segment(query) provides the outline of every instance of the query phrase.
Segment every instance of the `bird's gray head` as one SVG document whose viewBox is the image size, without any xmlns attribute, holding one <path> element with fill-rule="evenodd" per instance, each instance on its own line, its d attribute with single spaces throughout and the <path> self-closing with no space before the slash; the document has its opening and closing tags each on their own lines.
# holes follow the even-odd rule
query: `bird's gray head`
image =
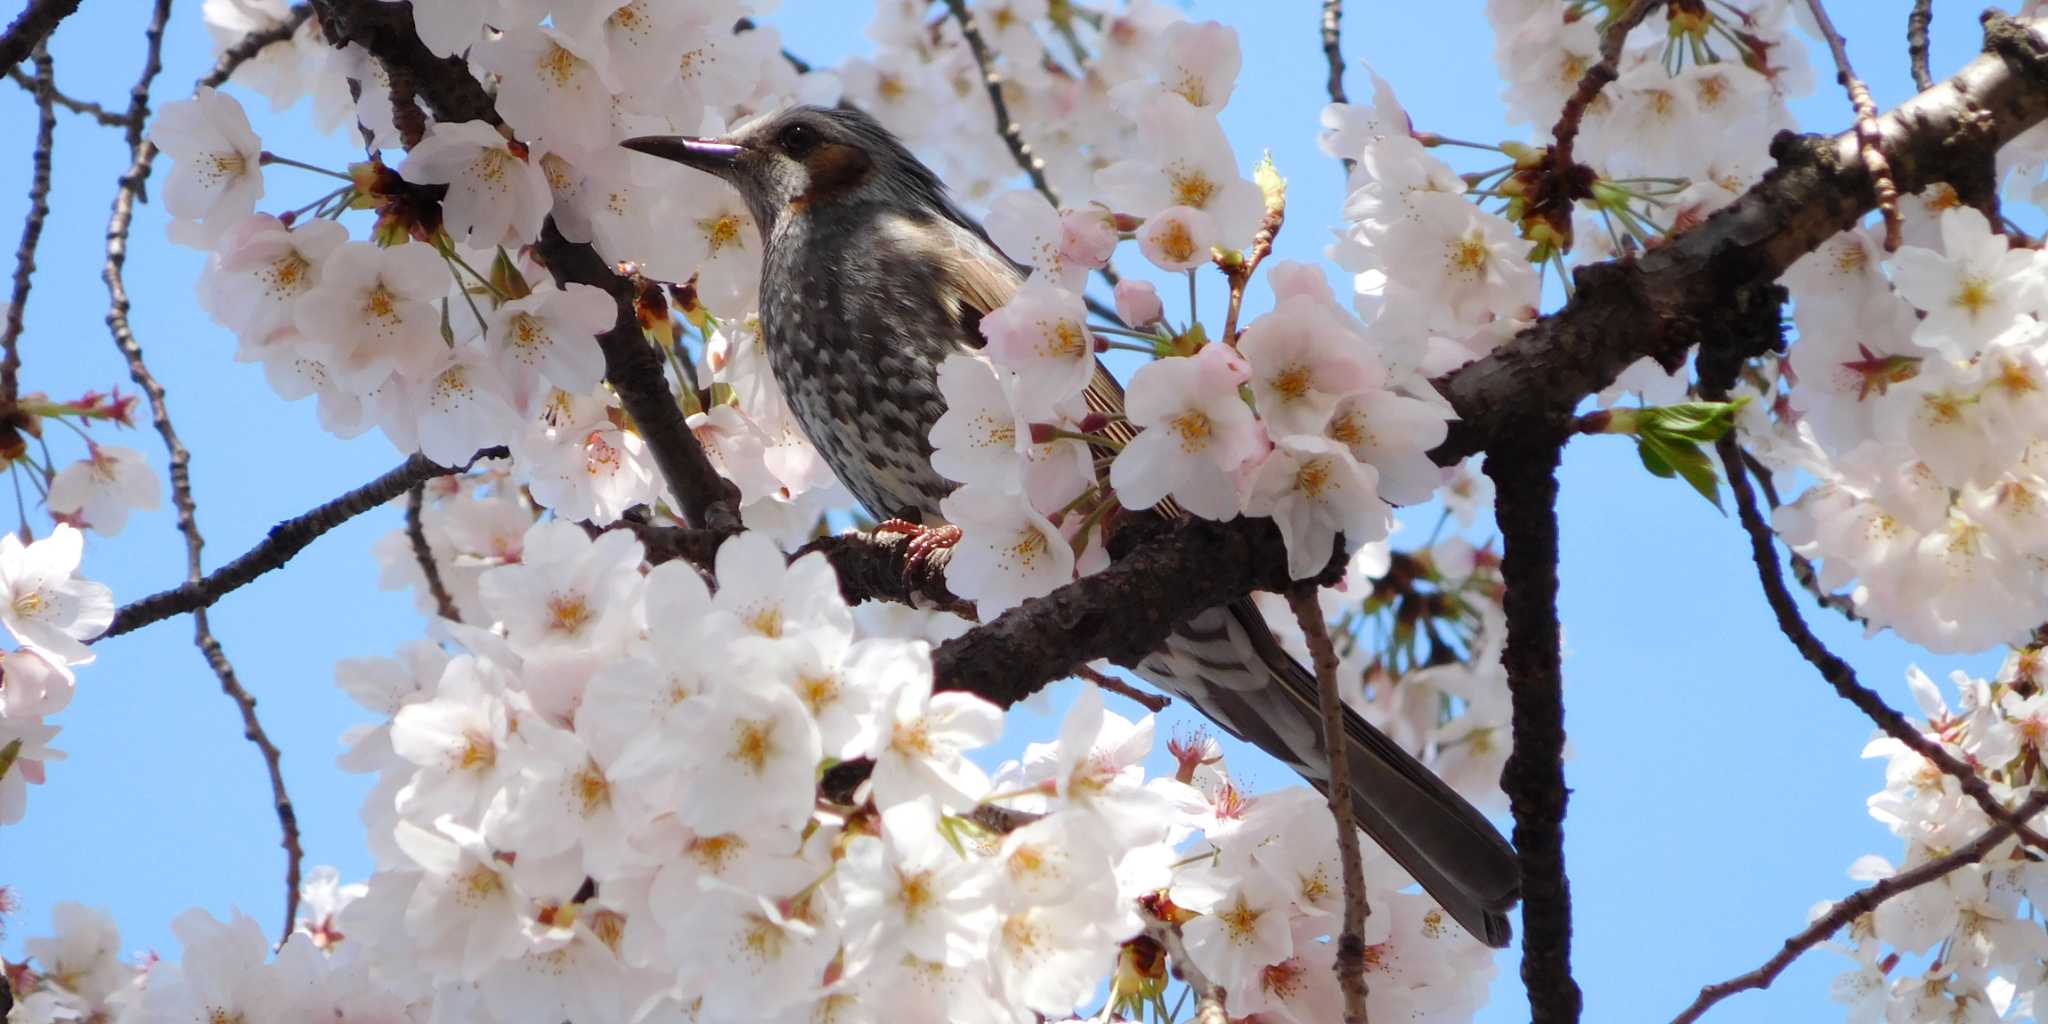
<svg viewBox="0 0 2048 1024">
<path fill-rule="evenodd" d="M 872 203 L 950 211 L 952 207 L 937 176 L 870 115 L 854 109 L 798 106 L 744 126 L 724 137 L 646 136 L 624 140 L 624 147 L 671 160 L 720 177 L 742 193 L 765 237 L 779 221 L 796 213 Z"/>
</svg>

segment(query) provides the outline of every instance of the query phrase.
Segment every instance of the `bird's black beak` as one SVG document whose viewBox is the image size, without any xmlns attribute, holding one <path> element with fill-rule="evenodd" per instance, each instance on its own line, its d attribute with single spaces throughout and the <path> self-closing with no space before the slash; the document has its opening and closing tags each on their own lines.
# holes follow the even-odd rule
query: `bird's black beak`
<svg viewBox="0 0 2048 1024">
<path fill-rule="evenodd" d="M 624 140 L 619 144 L 626 148 L 680 163 L 711 174 L 725 176 L 732 171 L 746 147 L 718 140 L 683 136 L 642 136 Z"/>
</svg>

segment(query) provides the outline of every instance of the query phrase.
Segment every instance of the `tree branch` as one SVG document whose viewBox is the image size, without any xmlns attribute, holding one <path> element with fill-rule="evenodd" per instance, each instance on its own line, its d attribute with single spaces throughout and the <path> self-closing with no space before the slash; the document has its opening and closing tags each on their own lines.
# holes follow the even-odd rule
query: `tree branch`
<svg viewBox="0 0 2048 1024">
<path fill-rule="evenodd" d="M 1603 89 L 1618 77 L 1621 53 L 1629 33 L 1666 0 L 1634 0 L 1603 31 L 1600 46 L 1601 59 L 1584 73 L 1564 105 L 1552 132 L 1555 143 L 1555 167 L 1567 172 L 1573 166 L 1573 148 L 1585 114 Z"/>
<path fill-rule="evenodd" d="M 1327 91 L 1332 103 L 1344 104 L 1348 101 L 1343 82 L 1344 62 L 1341 49 L 1341 34 L 1342 0 L 1323 0 L 1319 23 L 1321 43 L 1328 67 Z M 1347 166 L 1353 162 L 1347 159 Z"/>
<path fill-rule="evenodd" d="M 1767 988 L 1790 963 L 1843 927 L 1891 898 L 1940 879 L 1965 866 L 1979 862 L 2015 831 L 2011 821 L 1999 821 L 1972 842 L 1947 854 L 1852 893 L 1802 931 L 1787 939 L 1780 951 L 1756 969 L 1726 981 L 1703 987 L 1694 1002 L 1673 1019 L 1673 1024 L 1692 1024 L 1716 1003 L 1740 991 Z M 2015 814 L 2022 820 L 2048 806 L 2048 791 L 2039 791 L 2024 802 Z"/>
<path fill-rule="evenodd" d="M 416 561 L 422 572 L 428 591 L 435 603 L 436 611 L 440 618 L 454 622 L 462 621 L 454 601 L 448 590 L 425 534 L 421 515 L 424 502 L 425 480 L 413 484 L 408 490 L 405 517 L 405 529 Z"/>
<path fill-rule="evenodd" d="M 1983 778 L 1967 763 L 1954 756 L 1937 742 L 1929 739 L 1873 691 L 1861 685 L 1852 667 L 1832 652 L 1810 631 L 1784 582 L 1775 549 L 1775 536 L 1758 511 L 1755 496 L 1740 458 L 1740 451 L 1732 432 L 1717 441 L 1717 449 L 1734 496 L 1740 522 L 1748 534 L 1759 580 L 1782 633 L 1838 694 L 1868 716 L 1881 730 L 1956 780 L 1962 790 L 1993 820 L 2012 826 L 2024 842 L 2048 852 L 2048 839 L 2025 825 L 2025 819 L 1998 801 Z"/>
<path fill-rule="evenodd" d="M 151 87 L 161 68 L 161 43 L 170 12 L 170 0 L 157 0 L 146 34 L 146 55 L 143 69 L 132 91 L 126 121 L 132 163 L 119 180 L 107 231 L 103 275 L 110 299 L 105 321 L 129 368 L 130 376 L 149 399 L 153 422 L 168 452 L 169 474 L 179 530 L 185 539 L 188 584 L 201 581 L 204 540 L 198 526 L 189 470 L 190 456 L 170 419 L 164 389 L 148 367 L 130 324 L 130 302 L 125 288 L 124 271 L 133 207 L 150 172 L 156 149 L 142 134 L 149 112 Z M 286 857 L 283 937 L 294 928 L 303 853 L 295 812 L 282 778 L 279 749 L 268 737 L 255 712 L 256 699 L 244 688 L 211 629 L 203 608 L 194 612 L 194 642 L 228 696 L 238 708 L 246 738 L 257 747 L 265 763 Z M 244 58 L 261 48 L 254 35 L 223 55 L 215 70 L 222 82 Z"/>
<path fill-rule="evenodd" d="M 72 14 L 79 7 L 80 0 L 29 0 L 25 7 L 0 35 L 0 68 L 12 69 L 51 34 L 62 20 Z"/>
<path fill-rule="evenodd" d="M 38 42 L 31 55 L 36 69 L 33 87 L 39 114 L 36 138 L 31 157 L 31 183 L 28 195 L 28 206 L 17 251 L 12 294 L 0 335 L 0 408 L 12 409 L 19 395 L 18 384 L 20 361 L 18 342 L 23 329 L 25 312 L 36 262 L 35 256 L 50 207 L 51 165 L 55 125 L 53 64 L 45 46 Z"/>
<path fill-rule="evenodd" d="M 1523 443 L 1488 451 L 1484 469 L 1496 484 L 1496 517 L 1504 544 L 1502 567 L 1507 636 L 1503 659 L 1512 700 L 1512 750 L 1502 772 L 1502 788 L 1509 797 L 1514 820 L 1513 839 L 1523 874 L 1523 952 L 1521 970 L 1535 1024 L 1568 1024 L 1579 1018 L 1583 996 L 1571 972 L 1570 949 L 1572 930 L 1569 880 L 1565 869 L 1562 827 L 1569 795 L 1562 766 L 1565 735 L 1557 593 L 1558 545 L 1556 472 L 1563 443 L 1558 435 L 1536 435 Z"/>
<path fill-rule="evenodd" d="M 1020 167 L 1024 170 L 1036 190 L 1056 209 L 1060 207 L 1060 200 L 1045 176 L 1043 161 L 1033 153 L 1017 121 L 1011 117 L 1002 90 L 1003 78 L 995 68 L 986 43 L 973 16 L 968 10 L 964 0 L 944 0 L 952 16 L 958 24 L 976 63 L 992 105 L 997 131 Z"/>
<path fill-rule="evenodd" d="M 1138 905 L 1146 935 L 1164 949 L 1183 979 L 1196 996 L 1196 1011 L 1193 1018 L 1194 1024 L 1227 1024 L 1229 1018 L 1224 1005 L 1225 993 L 1195 963 L 1187 952 L 1179 927 L 1162 919 L 1141 901 Z"/>
<path fill-rule="evenodd" d="M 1807 0 L 1807 5 L 1822 36 L 1828 45 L 1838 72 L 1837 79 L 1847 92 L 1855 113 L 1854 129 L 1858 142 L 1858 150 L 1873 187 L 1885 227 L 1885 249 L 1895 251 L 1900 244 L 1902 227 L 1898 207 L 1898 190 L 1890 175 L 1889 165 L 1881 147 L 1883 140 L 1877 124 L 1877 111 L 1867 86 L 1854 72 L 1843 38 L 1832 22 L 1822 0 Z"/>
<path fill-rule="evenodd" d="M 683 519 L 690 525 L 725 531 L 738 529 L 737 489 L 717 473 L 687 423 L 665 377 L 663 362 L 640 328 L 638 313 L 639 283 L 614 271 L 590 245 L 564 239 L 550 216 L 535 250 L 559 284 L 580 283 L 602 288 L 615 299 L 616 317 L 613 327 L 597 338 L 606 359 L 606 377 L 653 454 Z M 482 120 L 495 125 L 502 123 L 488 94 L 460 59 L 436 57 L 419 39 L 413 25 L 410 4 L 368 0 L 315 0 L 330 41 L 339 46 L 353 41 L 365 47 L 395 79 L 403 75 L 435 116 L 446 121 Z"/>
<path fill-rule="evenodd" d="M 1339 855 L 1341 859 L 1344 912 L 1334 966 L 1344 998 L 1344 1024 L 1367 1024 L 1367 994 L 1364 929 L 1369 910 L 1362 870 L 1349 768 L 1343 705 L 1338 690 L 1338 661 L 1323 615 L 1315 585 L 1311 584 L 1290 589 L 1287 599 L 1307 642 L 1317 679 L 1324 744 L 1330 764 L 1326 800 L 1336 823 Z"/>
<path fill-rule="evenodd" d="M 72 112 L 92 118 L 100 124 L 109 127 L 125 127 L 127 123 L 125 116 L 112 111 L 95 102 L 80 100 L 53 89 L 52 98 L 56 105 Z M 17 66 L 8 70 L 7 77 L 24 89 L 33 92 L 37 89 L 36 81 Z"/>
<path fill-rule="evenodd" d="M 443 467 L 416 453 L 400 465 L 369 482 L 271 528 L 263 541 L 208 575 L 121 606 L 106 631 L 93 640 L 94 644 L 185 612 L 202 612 L 226 595 L 283 566 L 316 539 L 353 518 L 394 499 L 428 479 L 465 472 L 470 467 Z M 478 451 L 469 465 L 484 459 L 509 457 L 508 449 L 499 447 Z"/>
<path fill-rule="evenodd" d="M 1907 31 L 1908 51 L 1911 74 L 1917 90 L 1924 91 L 1930 89 L 1933 84 L 1929 68 L 1929 30 L 1932 14 L 1932 0 L 1915 0 L 1908 18 Z"/>
<path fill-rule="evenodd" d="M 1506 437 L 1563 430 L 1579 400 L 1611 384 L 1622 370 L 1647 355 L 1670 369 L 1681 365 L 1688 348 L 1704 339 L 1748 331 L 1750 319 L 1778 316 L 1774 281 L 1790 264 L 1876 207 L 1875 193 L 1853 130 L 1830 137 L 1781 134 L 1771 147 L 1778 166 L 1729 207 L 1639 258 L 1581 267 L 1573 299 L 1492 353 L 1434 382 L 1458 412 L 1446 441 L 1430 454 L 1439 464 L 1450 465 Z M 1983 190 L 1997 148 L 2048 116 L 2048 44 L 2027 23 L 1994 15 L 1985 20 L 1985 52 L 1953 76 L 1878 119 L 1883 151 L 1900 192 L 1913 193 L 1937 182 L 1955 183 L 1967 200 Z"/>
</svg>

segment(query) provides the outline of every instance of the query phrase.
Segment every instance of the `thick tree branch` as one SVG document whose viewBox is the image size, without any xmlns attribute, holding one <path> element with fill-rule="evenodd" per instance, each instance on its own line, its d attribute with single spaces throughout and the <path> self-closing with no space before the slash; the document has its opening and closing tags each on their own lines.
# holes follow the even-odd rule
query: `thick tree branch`
<svg viewBox="0 0 2048 1024">
<path fill-rule="evenodd" d="M 2000 821 L 1967 845 L 1849 895 L 1806 928 L 1788 939 L 1780 950 L 1755 970 L 1719 983 L 1703 987 L 1694 1002 L 1673 1019 L 1673 1024 L 1691 1024 L 1718 1002 L 1740 991 L 1767 988 L 1791 962 L 1860 916 L 1871 912 L 1889 899 L 1942 878 L 1967 865 L 1981 861 L 2014 832 L 2012 821 Z M 2021 821 L 2048 806 L 2048 790 L 2035 793 L 2015 813 Z"/>
<path fill-rule="evenodd" d="M 954 596 L 946 587 L 944 571 L 950 560 L 950 549 L 939 551 L 914 564 L 910 556 L 915 534 L 895 532 L 872 533 L 855 531 L 822 537 L 805 544 L 790 556 L 792 560 L 813 552 L 822 553 L 834 569 L 843 598 L 850 604 L 876 600 L 956 613 L 971 620 L 977 615 L 973 604 Z M 630 520 L 622 520 L 613 528 L 630 529 L 643 542 L 649 562 L 656 564 L 679 558 L 710 572 L 719 546 L 732 534 L 722 531 L 654 525 Z"/>
<path fill-rule="evenodd" d="M 1287 597 L 1309 648 L 1317 680 L 1324 744 L 1330 764 L 1326 799 L 1336 824 L 1343 890 L 1344 910 L 1334 966 L 1344 998 L 1344 1024 L 1366 1024 L 1368 989 L 1365 974 L 1364 926 L 1370 911 L 1363 876 L 1348 761 L 1343 705 L 1338 690 L 1338 658 L 1331 641 L 1317 594 L 1318 588 L 1312 584 L 1293 588 Z"/>
<path fill-rule="evenodd" d="M 0 69 L 12 69 L 51 34 L 62 20 L 70 15 L 78 8 L 80 0 L 29 0 L 25 7 L 0 35 Z"/>
<path fill-rule="evenodd" d="M 416 453 L 398 466 L 375 479 L 295 517 L 277 523 L 257 545 L 206 576 L 129 603 L 118 609 L 107 630 L 95 639 L 95 643 L 186 612 L 201 612 L 229 593 L 282 566 L 319 537 L 355 517 L 384 504 L 431 478 L 465 472 L 469 467 L 443 467 Z M 478 451 L 471 461 L 508 457 L 508 450 L 501 447 Z"/>
<path fill-rule="evenodd" d="M 1860 684 L 1852 667 L 1831 651 L 1810 631 L 1784 582 L 1775 548 L 1775 537 L 1757 509 L 1757 501 L 1740 458 L 1740 451 L 1732 432 L 1716 443 L 1734 497 L 1740 522 L 1748 534 L 1760 584 L 1783 634 L 1836 692 L 1868 716 L 1881 730 L 1956 780 L 1963 792 L 1994 820 L 2012 826 L 2025 842 L 2048 853 L 2048 841 L 1998 800 L 1977 770 L 1928 738 L 1874 692 Z"/>
<path fill-rule="evenodd" d="M 31 158 L 31 183 L 28 196 L 29 205 L 17 250 L 12 292 L 4 323 L 0 327 L 0 408 L 11 409 L 19 396 L 18 379 L 20 365 L 19 342 L 36 261 L 35 256 L 50 207 L 51 165 L 55 126 L 53 63 L 45 46 L 38 44 L 31 55 L 36 69 L 33 85 L 38 111 L 38 126 Z"/>
<path fill-rule="evenodd" d="M 1445 466 L 1518 434 L 1562 430 L 1580 399 L 1609 385 L 1623 369 L 1647 355 L 1669 368 L 1680 365 L 1688 349 L 1704 339 L 1745 331 L 1751 319 L 1778 314 L 1774 281 L 1792 262 L 1876 208 L 1876 195 L 1853 129 L 1830 138 L 1781 134 L 1771 149 L 1779 165 L 1737 201 L 1699 225 L 1634 260 L 1598 264 L 1579 269 L 1574 299 L 1484 358 L 1435 381 L 1460 416 L 1432 457 Z M 1900 193 L 1910 194 L 1938 182 L 1950 182 L 1970 201 L 1986 189 L 1996 148 L 2048 117 L 2048 45 L 2028 23 L 1993 15 L 1985 21 L 1985 52 L 1951 78 L 1877 119 L 1882 149 Z"/>
<path fill-rule="evenodd" d="M 1502 571 L 1507 637 L 1503 660 L 1512 700 L 1512 750 L 1502 771 L 1502 788 L 1509 798 L 1514 821 L 1513 839 L 1523 872 L 1523 952 L 1521 970 L 1535 1024 L 1568 1024 L 1579 1018 L 1583 996 L 1571 972 L 1570 949 L 1572 930 L 1569 880 L 1565 869 L 1562 826 L 1569 797 L 1562 766 L 1565 736 L 1557 591 L 1558 585 L 1557 469 L 1562 443 L 1560 435 L 1537 435 L 1518 445 L 1503 445 L 1489 452 L 1483 468 L 1496 485 L 1496 516 L 1503 542 Z"/>
</svg>

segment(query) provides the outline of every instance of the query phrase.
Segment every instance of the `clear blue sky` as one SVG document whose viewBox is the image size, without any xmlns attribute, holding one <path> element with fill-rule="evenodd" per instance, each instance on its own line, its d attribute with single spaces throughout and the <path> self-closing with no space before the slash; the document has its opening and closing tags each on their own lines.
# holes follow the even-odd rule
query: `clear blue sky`
<svg viewBox="0 0 2048 1024">
<path fill-rule="evenodd" d="M 1883 769 L 1856 756 L 1872 729 L 1791 651 L 1762 603 L 1741 530 L 1681 485 L 1647 476 L 1624 441 L 1594 438 L 1572 444 L 1562 473 L 1562 592 L 1573 796 L 1566 834 L 1577 912 L 1576 962 L 1590 1021 L 1668 1019 L 1701 985 L 1754 967 L 1803 923 L 1810 904 L 1848 892 L 1847 865 L 1866 851 L 1897 858 L 1899 846 L 1863 809 Z M 127 949 L 177 954 L 167 923 L 183 907 L 244 908 L 271 929 L 281 909 L 281 854 L 261 764 L 179 618 L 100 646 L 60 724 L 70 760 L 52 765 L 49 784 L 32 790 L 26 822 L 0 832 L 0 880 L 22 899 L 0 953 L 19 958 L 22 938 L 46 930 L 51 903 L 73 898 L 113 909 Z M 402 457 L 375 435 L 342 443 L 319 430 L 310 404 L 280 402 L 254 366 L 232 363 L 233 338 L 204 318 L 192 296 L 201 256 L 165 243 L 160 208 L 142 208 L 130 263 L 136 327 L 190 448 L 210 569 L 258 541 L 270 525 L 387 470 Z M 336 659 L 385 654 L 422 629 L 405 596 L 378 591 L 370 545 L 401 519 L 386 509 L 325 536 L 295 562 L 217 606 L 214 627 L 280 747 L 311 864 L 330 863 L 357 879 L 370 868 L 356 811 L 368 782 L 332 766 L 341 730 L 366 718 L 331 683 Z M 58 185 L 23 344 L 25 388 L 63 396 L 129 382 L 102 321 L 106 298 L 98 277 L 107 204 L 126 157 L 117 132 L 64 115 L 55 155 Z M 1342 171 L 1315 148 L 1324 76 L 1312 0 L 1246 5 L 1209 1 L 1187 7 L 1238 26 L 1246 61 L 1224 123 L 1247 166 L 1267 147 L 1291 185 L 1279 255 L 1316 261 L 1341 203 Z M 1352 95 L 1371 96 L 1360 60 L 1389 78 L 1419 126 L 1466 138 L 1524 137 L 1506 128 L 1480 0 L 1425 4 L 1354 3 L 1344 25 Z M 88 0 L 56 38 L 58 80 L 69 93 L 123 103 L 141 57 L 141 0 Z M 168 510 L 136 518 L 119 538 L 91 540 L 84 569 L 127 601 L 181 581 L 184 556 Z M 1909 94 L 1903 34 L 1907 3 L 1848 0 L 1832 10 L 1882 107 Z M 792 50 L 821 65 L 865 48 L 866 3 L 786 0 L 771 18 Z M 1817 952 L 1793 967 L 1768 994 L 1737 996 L 1722 1020 L 1839 1019 L 1825 991 L 1847 960 Z M 1911 708 L 1902 675 L 1915 652 L 1887 636 L 1866 640 L 1831 613 L 1811 613 L 1817 631 L 1898 707 Z M 0 157 L 0 226 L 10 253 L 26 190 L 33 107 L 24 92 L 0 82 L 0 119 L 13 143 Z M 179 97 L 211 62 L 197 0 L 182 0 L 167 39 L 159 102 Z M 326 163 L 347 160 L 349 140 L 314 137 L 297 116 L 270 116 L 259 99 L 250 111 L 271 150 Z M 1933 32 L 1936 75 L 1961 66 L 1978 46 L 1973 6 L 1940 4 Z M 1794 105 L 1806 128 L 1835 131 L 1850 120 L 1829 68 L 1816 68 L 1817 92 Z M 1484 1021 L 1527 1019 L 1511 953 Z M 310 197 L 312 183 L 289 172 L 271 175 L 272 198 Z M 1288 782 L 1286 770 L 1242 756 L 1236 763 L 1266 785 Z M 119 439 L 164 467 L 161 445 L 147 428 Z M 1921 656 L 1931 676 L 1988 665 Z M 1170 709 L 1161 736 L 1188 715 Z"/>
</svg>

